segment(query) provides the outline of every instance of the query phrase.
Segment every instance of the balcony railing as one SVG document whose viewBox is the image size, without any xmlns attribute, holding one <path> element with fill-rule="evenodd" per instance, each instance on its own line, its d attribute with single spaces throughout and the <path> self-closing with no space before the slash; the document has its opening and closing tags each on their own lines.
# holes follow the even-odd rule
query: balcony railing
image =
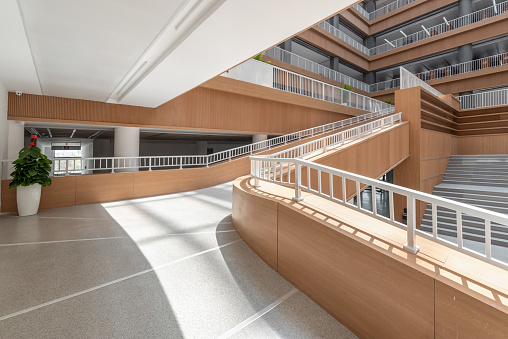
<svg viewBox="0 0 508 339">
<path fill-rule="evenodd" d="M 370 50 L 365 46 L 359 42 L 353 39 L 349 36 L 344 33 L 337 28 L 325 21 L 318 23 L 318 26 L 324 29 L 325 30 L 338 38 L 356 49 L 369 56 L 370 56 Z"/>
<path fill-rule="evenodd" d="M 356 127 L 313 141 L 285 150 L 266 156 L 272 158 L 300 158 L 309 156 L 317 152 L 326 152 L 328 148 L 343 144 L 349 141 L 358 139 L 371 134 L 384 128 L 395 124 L 401 122 L 401 113 L 397 113 L 374 121 L 363 124 L 360 126 Z"/>
<path fill-rule="evenodd" d="M 284 50 L 278 47 L 274 47 L 264 52 L 268 56 L 328 78 L 351 86 L 366 92 L 371 93 L 400 87 L 400 78 L 393 79 L 373 84 L 370 85 L 324 66 L 293 53 Z M 428 71 L 415 74 L 415 76 L 424 81 L 428 81 L 477 71 L 501 66 L 508 65 L 508 51 L 497 55 L 484 57 L 479 59 L 435 69 Z"/>
<path fill-rule="evenodd" d="M 508 12 L 508 1 L 506 1 L 496 5 L 449 21 L 432 27 L 423 29 L 423 30 L 389 42 L 378 46 L 369 50 L 366 54 L 370 56 L 377 55 L 397 48 L 433 37 L 477 22 Z"/>
<path fill-rule="evenodd" d="M 461 109 L 471 109 L 487 107 L 495 106 L 508 105 L 508 89 L 503 89 L 497 90 L 483 92 L 474 94 L 458 96 L 461 104 Z"/>
<path fill-rule="evenodd" d="M 363 16 L 368 20 L 370 20 L 370 13 L 366 11 L 363 7 L 358 4 L 356 4 L 352 7 L 354 8 Z"/>
<path fill-rule="evenodd" d="M 404 68 L 400 66 L 400 84 L 401 82 L 400 88 L 403 89 L 415 87 L 421 87 L 428 91 L 436 96 L 442 96 L 443 94 L 436 90 L 431 86 L 426 83 Z"/>
<path fill-rule="evenodd" d="M 290 64 L 295 66 L 325 77 L 335 81 L 343 83 L 351 86 L 366 92 L 369 92 L 370 85 L 334 70 L 302 57 L 298 55 L 282 49 L 276 46 L 266 51 L 265 55 Z"/>
<path fill-rule="evenodd" d="M 265 86 L 326 101 L 372 112 L 390 108 L 392 106 L 378 100 L 331 85 L 275 66 L 251 59 L 223 74 L 224 76 Z"/>
<path fill-rule="evenodd" d="M 417 0 L 397 0 L 376 10 L 372 12 L 368 12 L 358 4 L 354 5 L 354 8 L 360 12 L 363 16 L 369 20 L 373 20 L 390 12 L 394 11 L 415 1 Z"/>
<path fill-rule="evenodd" d="M 363 176 L 308 161 L 300 158 L 301 153 L 297 151 L 292 153 L 285 152 L 284 157 L 264 156 L 251 156 L 251 176 L 254 180 L 254 185 L 259 188 L 261 180 L 285 186 L 294 188 L 294 195 L 293 200 L 299 201 L 303 200 L 302 192 L 307 192 L 375 217 L 399 228 L 406 232 L 406 243 L 403 249 L 414 254 L 419 251 L 417 237 L 424 238 L 443 245 L 507 270 L 508 264 L 492 257 L 492 225 L 501 225 L 508 228 L 508 216 L 481 208 L 384 182 Z M 481 253 L 470 249 L 464 246 L 463 227 L 463 216 L 471 216 L 483 221 L 485 226 L 485 252 Z M 453 242 L 439 234 L 437 211 L 442 209 L 450 210 L 456 214 L 456 242 Z M 298 149 L 305 153 L 307 149 L 311 151 L 326 151 L 326 148 L 352 140 L 362 135 L 362 125 L 349 131 L 356 130 L 350 136 L 346 136 L 345 131 L 340 133 L 344 138 L 335 140 L 331 140 L 327 137 L 328 142 L 323 145 L 319 145 L 319 140 L 299 146 Z M 416 228 L 420 218 L 416 207 L 422 204 L 430 205 L 432 211 L 432 235 Z M 407 205 L 407 225 L 395 220 L 395 208 L 394 195 L 403 198 Z M 378 188 L 388 193 L 388 216 L 378 213 L 376 194 Z M 370 186 L 371 204 L 364 206 L 360 197 L 362 190 Z"/>
<path fill-rule="evenodd" d="M 504 65 L 508 65 L 508 52 L 500 54 L 486 57 L 475 60 L 431 70 L 425 72 L 417 73 L 416 76 L 425 81 L 428 81 L 452 76 L 481 70 L 495 67 L 499 67 Z"/>
<path fill-rule="evenodd" d="M 373 56 L 398 48 L 436 36 L 456 29 L 500 15 L 508 12 L 508 1 L 506 1 L 495 5 L 472 13 L 446 22 L 429 28 L 426 28 L 422 25 L 423 30 L 411 34 L 406 36 L 369 49 L 365 46 L 347 35 L 335 27 L 324 21 L 317 25 L 368 56 Z"/>
<path fill-rule="evenodd" d="M 325 133 L 361 122 L 391 114 L 394 112 L 394 107 L 392 106 L 386 109 L 361 115 L 335 122 L 276 137 L 271 139 L 246 145 L 215 153 L 208 155 L 174 156 L 134 157 L 109 157 L 87 158 L 58 158 L 53 161 L 52 168 L 52 176 L 76 175 L 109 172 L 113 173 L 124 170 L 145 170 L 168 169 L 190 167 L 201 167 L 224 161 L 228 161 L 238 157 L 247 155 L 308 137 Z M 12 170 L 12 162 L 15 160 L 4 160 L 2 163 L 5 175 L 3 179 L 8 179 L 8 175 Z"/>
</svg>

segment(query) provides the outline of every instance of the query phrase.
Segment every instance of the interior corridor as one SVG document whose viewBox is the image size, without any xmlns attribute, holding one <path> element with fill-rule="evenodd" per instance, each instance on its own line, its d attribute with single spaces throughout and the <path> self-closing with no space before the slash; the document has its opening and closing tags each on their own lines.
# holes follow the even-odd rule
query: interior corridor
<svg viewBox="0 0 508 339">
<path fill-rule="evenodd" d="M 237 235 L 231 221 L 232 183 L 224 184 L 197 191 L 133 200 L 39 211 L 36 216 L 20 217 L 12 215 L 0 215 L 0 338 L 105 337 L 136 338 L 354 338 L 354 335 L 260 260 Z"/>
</svg>

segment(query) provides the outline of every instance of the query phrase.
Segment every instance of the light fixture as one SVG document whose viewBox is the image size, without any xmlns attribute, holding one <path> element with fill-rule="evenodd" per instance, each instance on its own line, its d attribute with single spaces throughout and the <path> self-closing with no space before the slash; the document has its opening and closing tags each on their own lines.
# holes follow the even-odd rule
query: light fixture
<svg viewBox="0 0 508 339">
<path fill-rule="evenodd" d="M 76 131 L 76 129 L 73 129 L 72 134 L 71 132 L 70 138 L 72 139 Z"/>
<path fill-rule="evenodd" d="M 52 138 L 52 134 L 50 128 L 47 128 L 48 133 L 50 138 Z"/>
<path fill-rule="evenodd" d="M 405 37 L 407 38 L 407 35 L 401 30 L 400 29 L 401 34 Z"/>
<path fill-rule="evenodd" d="M 94 139 L 100 135 L 104 133 L 104 131 L 102 130 L 100 130 L 93 133 L 93 134 L 88 137 L 88 139 Z"/>
<path fill-rule="evenodd" d="M 446 17 L 443 16 L 443 18 L 447 26 L 451 25 L 450 24 L 448 20 L 447 21 Z"/>
<path fill-rule="evenodd" d="M 430 36 L 431 34 L 430 33 L 424 25 L 421 25 L 421 26 L 426 33 Z"/>
<path fill-rule="evenodd" d="M 386 39 L 383 39 L 394 48 L 397 47 L 395 45 Z"/>
<path fill-rule="evenodd" d="M 179 28 L 188 18 L 196 9 L 201 3 L 204 0 L 198 0 L 191 8 L 180 20 L 175 26 L 175 30 L 178 30 Z"/>
</svg>

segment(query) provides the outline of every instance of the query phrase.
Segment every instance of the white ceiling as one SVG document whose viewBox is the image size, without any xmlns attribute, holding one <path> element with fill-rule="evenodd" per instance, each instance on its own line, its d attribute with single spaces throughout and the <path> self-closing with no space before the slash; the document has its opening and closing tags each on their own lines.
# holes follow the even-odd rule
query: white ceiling
<svg viewBox="0 0 508 339">
<path fill-rule="evenodd" d="M 0 0 L 0 82 L 10 91 L 20 90 L 26 93 L 120 103 L 150 107 L 156 107 L 185 92 L 279 42 L 354 3 L 354 0 L 259 0 L 255 1 L 235 0 L 62 0 Z"/>
</svg>

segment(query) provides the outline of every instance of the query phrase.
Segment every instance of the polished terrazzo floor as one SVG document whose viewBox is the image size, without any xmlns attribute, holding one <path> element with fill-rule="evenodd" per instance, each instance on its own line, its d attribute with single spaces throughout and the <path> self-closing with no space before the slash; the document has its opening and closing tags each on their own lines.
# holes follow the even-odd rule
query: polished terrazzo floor
<svg viewBox="0 0 508 339">
<path fill-rule="evenodd" d="M 12 215 L 0 215 L 0 338 L 351 338 L 355 336 L 260 260 L 237 235 L 231 222 L 232 183 L 227 183 L 202 190 L 142 199 L 40 211 L 38 215 L 20 218 Z"/>
</svg>

